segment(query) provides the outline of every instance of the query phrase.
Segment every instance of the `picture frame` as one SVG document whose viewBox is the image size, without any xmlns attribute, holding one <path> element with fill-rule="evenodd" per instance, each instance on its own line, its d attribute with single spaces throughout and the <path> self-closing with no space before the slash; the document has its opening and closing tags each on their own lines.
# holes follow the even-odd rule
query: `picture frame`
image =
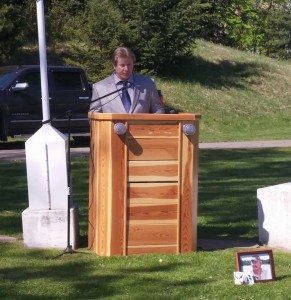
<svg viewBox="0 0 291 300">
<path fill-rule="evenodd" d="M 240 251 L 236 252 L 236 272 L 242 272 L 246 274 L 252 274 L 254 283 L 261 282 L 267 282 L 275 280 L 275 270 L 273 257 L 273 253 L 271 249 L 264 249 L 260 250 L 256 250 Z"/>
</svg>

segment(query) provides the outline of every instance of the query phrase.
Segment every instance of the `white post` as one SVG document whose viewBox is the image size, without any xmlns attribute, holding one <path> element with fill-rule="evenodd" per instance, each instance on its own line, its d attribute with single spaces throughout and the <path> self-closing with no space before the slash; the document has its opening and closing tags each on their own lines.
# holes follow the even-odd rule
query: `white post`
<svg viewBox="0 0 291 300">
<path fill-rule="evenodd" d="M 37 14 L 40 66 L 43 121 L 42 127 L 31 137 L 25 143 L 28 192 L 29 207 L 22 212 L 23 237 L 24 243 L 27 247 L 34 248 L 65 248 L 69 240 L 73 249 L 77 247 L 77 209 L 73 204 L 69 208 L 68 193 L 68 176 L 67 171 L 68 137 L 61 133 L 50 124 L 50 111 L 48 81 L 45 32 L 44 9 L 44 0 L 36 0 L 37 8 Z"/>
<path fill-rule="evenodd" d="M 47 66 L 46 45 L 45 26 L 44 9 L 44 5 L 43 0 L 38 0 L 36 1 L 37 7 L 37 18 L 38 28 L 39 50 L 40 65 L 41 85 L 42 103 L 43 121 L 47 121 L 50 120 L 49 97 L 48 87 Z"/>
</svg>

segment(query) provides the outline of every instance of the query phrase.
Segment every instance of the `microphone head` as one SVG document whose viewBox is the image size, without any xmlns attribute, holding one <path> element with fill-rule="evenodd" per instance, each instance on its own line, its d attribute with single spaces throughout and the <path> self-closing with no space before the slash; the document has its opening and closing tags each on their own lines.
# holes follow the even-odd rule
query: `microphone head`
<svg viewBox="0 0 291 300">
<path fill-rule="evenodd" d="M 124 87 L 127 88 L 131 88 L 133 84 L 132 82 L 127 81 L 124 83 Z"/>
</svg>

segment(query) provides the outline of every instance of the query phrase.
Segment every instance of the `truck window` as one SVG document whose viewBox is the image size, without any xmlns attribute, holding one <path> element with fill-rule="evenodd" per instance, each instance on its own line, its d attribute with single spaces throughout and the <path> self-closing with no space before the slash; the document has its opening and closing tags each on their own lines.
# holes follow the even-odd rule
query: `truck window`
<svg viewBox="0 0 291 300">
<path fill-rule="evenodd" d="M 34 72 L 27 74 L 20 78 L 17 82 L 20 83 L 28 83 L 30 89 L 35 90 L 41 90 L 40 75 L 40 73 L 38 72 Z"/>
<path fill-rule="evenodd" d="M 85 90 L 84 84 L 83 83 L 81 74 L 78 72 L 70 72 L 54 71 L 52 73 L 55 89 L 57 91 L 65 91 L 63 90 L 70 91 L 74 91 Z"/>
</svg>

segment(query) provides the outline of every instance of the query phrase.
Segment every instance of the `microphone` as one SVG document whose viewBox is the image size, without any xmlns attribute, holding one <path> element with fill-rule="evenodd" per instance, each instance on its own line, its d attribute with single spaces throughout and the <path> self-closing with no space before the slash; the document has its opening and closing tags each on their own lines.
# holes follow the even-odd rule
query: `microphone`
<svg viewBox="0 0 291 300">
<path fill-rule="evenodd" d="M 127 89 L 132 87 L 133 85 L 133 83 L 128 81 L 126 81 L 125 80 L 124 85 L 122 89 Z"/>
<path fill-rule="evenodd" d="M 123 87 L 120 88 L 114 91 L 99 97 L 95 99 L 90 101 L 90 105 L 91 104 L 97 101 L 102 99 L 119 92 L 123 92 L 122 91 L 132 87 L 133 85 L 134 84 L 128 81 L 125 81 Z M 101 107 L 113 100 L 114 98 L 113 99 L 103 104 Z"/>
</svg>

